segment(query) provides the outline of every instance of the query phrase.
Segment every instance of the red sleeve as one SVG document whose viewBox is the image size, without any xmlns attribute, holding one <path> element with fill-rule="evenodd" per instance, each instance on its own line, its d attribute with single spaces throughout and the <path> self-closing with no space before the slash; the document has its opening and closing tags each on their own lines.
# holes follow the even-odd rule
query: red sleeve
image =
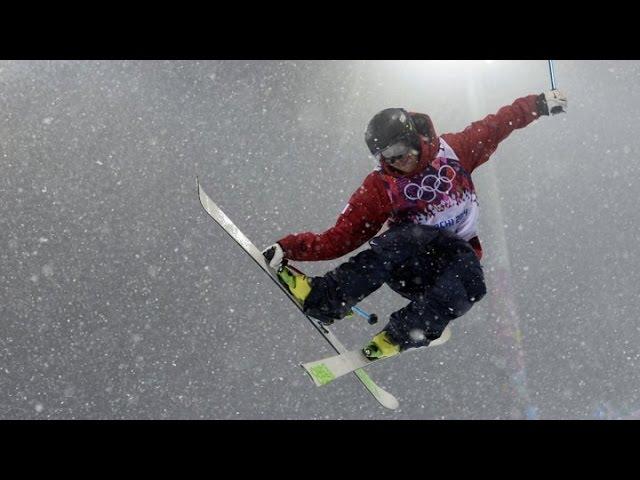
<svg viewBox="0 0 640 480">
<path fill-rule="evenodd" d="M 365 178 L 363 183 L 351 197 L 348 204 L 338 218 L 335 226 L 320 234 L 309 232 L 295 234 L 287 236 L 278 241 L 284 251 L 285 257 L 292 260 L 303 261 L 331 260 L 342 256 L 358 248 L 377 233 L 389 216 L 391 211 L 391 205 L 378 172 L 373 172 Z"/>
<path fill-rule="evenodd" d="M 543 111 L 541 104 L 542 100 L 540 95 L 530 95 L 518 99 L 512 104 L 501 108 L 496 114 L 489 115 L 482 120 L 474 122 L 461 132 L 453 134 L 445 134 L 441 137 L 450 145 L 459 158 L 464 168 L 470 173 L 476 168 L 487 161 L 497 148 L 498 144 L 509 136 L 514 130 L 522 128 L 539 118 Z"/>
</svg>

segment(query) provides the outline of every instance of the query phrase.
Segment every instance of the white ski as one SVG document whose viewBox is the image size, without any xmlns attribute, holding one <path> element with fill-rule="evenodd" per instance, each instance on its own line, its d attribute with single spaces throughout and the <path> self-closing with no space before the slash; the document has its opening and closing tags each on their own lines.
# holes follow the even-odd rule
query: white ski
<svg viewBox="0 0 640 480">
<path fill-rule="evenodd" d="M 387 357 L 371 360 L 364 355 L 361 349 L 343 353 L 320 360 L 301 364 L 317 386 L 325 385 L 340 377 L 357 370 L 391 357 Z M 451 335 L 451 330 L 447 326 L 441 336 L 436 340 L 430 343 L 427 348 L 441 345 L 450 339 Z M 408 350 L 410 351 L 422 350 L 422 348 Z"/>
<path fill-rule="evenodd" d="M 348 351 L 329 329 L 319 321 L 305 314 L 295 299 L 277 278 L 274 271 L 269 267 L 260 251 L 238 228 L 204 191 L 197 180 L 198 193 L 200 202 L 206 213 L 218 223 L 245 251 L 286 295 L 305 317 L 325 339 L 338 354 L 348 353 Z M 382 406 L 391 409 L 399 408 L 399 402 L 394 396 L 377 385 L 365 371 L 353 368 L 353 372 L 365 387 Z"/>
</svg>

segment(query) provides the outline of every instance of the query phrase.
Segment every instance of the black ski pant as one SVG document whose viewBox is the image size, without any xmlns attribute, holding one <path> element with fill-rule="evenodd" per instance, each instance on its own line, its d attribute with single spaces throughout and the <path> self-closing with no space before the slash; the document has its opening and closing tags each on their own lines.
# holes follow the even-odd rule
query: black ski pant
<svg viewBox="0 0 640 480">
<path fill-rule="evenodd" d="M 389 322 L 385 328 L 390 337 L 404 349 L 425 346 L 440 336 L 449 322 L 463 315 L 486 294 L 483 272 L 478 258 L 469 243 L 449 232 L 429 226 L 408 224 L 394 227 L 370 241 L 370 248 L 359 253 L 323 276 L 311 278 L 311 292 L 305 301 L 305 311 L 311 315 L 340 319 L 347 315 L 353 306 L 385 284 L 410 301 L 407 306 L 391 314 Z"/>
</svg>

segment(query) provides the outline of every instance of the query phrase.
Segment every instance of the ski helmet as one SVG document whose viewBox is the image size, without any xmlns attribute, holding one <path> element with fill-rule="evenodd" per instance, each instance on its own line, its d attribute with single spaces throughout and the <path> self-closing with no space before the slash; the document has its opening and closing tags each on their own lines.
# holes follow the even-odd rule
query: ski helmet
<svg viewBox="0 0 640 480">
<path fill-rule="evenodd" d="M 401 108 L 388 108 L 379 112 L 372 118 L 367 127 L 365 134 L 365 141 L 372 154 L 377 157 L 386 149 L 398 144 L 403 144 L 410 148 L 419 149 L 420 143 L 420 139 L 415 125 L 408 112 Z"/>
</svg>

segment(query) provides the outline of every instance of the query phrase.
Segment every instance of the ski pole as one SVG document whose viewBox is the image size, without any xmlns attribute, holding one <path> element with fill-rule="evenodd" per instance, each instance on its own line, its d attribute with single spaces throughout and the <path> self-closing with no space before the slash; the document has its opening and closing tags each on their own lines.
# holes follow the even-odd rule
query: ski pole
<svg viewBox="0 0 640 480">
<path fill-rule="evenodd" d="M 370 314 L 355 305 L 351 310 L 364 318 L 365 318 L 370 325 L 376 324 L 378 320 L 377 314 Z M 286 258 L 282 263 L 282 265 L 287 267 L 290 270 L 302 275 L 306 275 L 303 272 L 289 264 L 288 264 Z"/>
<path fill-rule="evenodd" d="M 352 306 L 352 311 L 353 311 L 366 319 L 370 325 L 377 323 L 378 319 L 377 315 L 375 314 L 368 314 L 367 312 L 356 306 Z"/>
<path fill-rule="evenodd" d="M 549 70 L 551 82 L 551 89 L 553 90 L 557 90 L 556 86 L 555 77 L 554 71 L 553 60 L 548 60 Z"/>
</svg>

